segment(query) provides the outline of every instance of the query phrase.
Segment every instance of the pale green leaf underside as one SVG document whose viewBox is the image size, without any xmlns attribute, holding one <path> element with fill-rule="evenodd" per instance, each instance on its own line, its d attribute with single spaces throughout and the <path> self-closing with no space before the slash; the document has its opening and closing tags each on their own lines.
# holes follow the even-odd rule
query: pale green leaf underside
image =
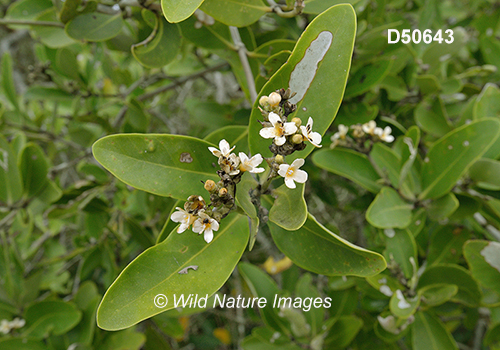
<svg viewBox="0 0 500 350">
<path fill-rule="evenodd" d="M 305 184 L 297 184 L 296 189 L 290 189 L 283 184 L 278 188 L 273 191 L 273 195 L 277 196 L 275 201 L 269 212 L 269 220 L 274 223 L 283 228 L 290 231 L 299 229 L 305 222 L 307 218 L 307 206 L 304 197 Z"/>
<path fill-rule="evenodd" d="M 389 187 L 384 187 L 376 197 L 375 199 L 369 207 L 366 213 L 366 217 L 369 223 L 374 226 L 380 228 L 405 228 L 410 224 L 412 215 L 412 205 L 404 201 L 395 190 Z"/>
<path fill-rule="evenodd" d="M 163 14 L 167 20 L 172 23 L 180 22 L 186 19 L 193 14 L 198 7 L 203 3 L 203 0 L 161 0 L 161 5 Z"/>
<path fill-rule="evenodd" d="M 214 237 L 212 242 L 207 245 L 202 236 L 187 230 L 181 234 L 173 233 L 163 242 L 145 251 L 126 267 L 107 291 L 99 307 L 97 314 L 97 322 L 100 327 L 106 330 L 117 330 L 129 327 L 145 319 L 167 310 L 174 308 L 174 295 L 180 297 L 183 293 L 186 299 L 190 294 L 197 294 L 201 297 L 213 294 L 226 282 L 240 258 L 249 239 L 247 217 L 236 214 L 232 214 L 221 222 L 219 231 L 214 232 Z M 153 300 L 157 294 L 164 294 L 168 299 L 168 305 L 163 308 L 156 307 Z M 197 271 L 190 269 L 187 274 L 178 274 L 182 269 L 193 265 L 198 266 Z"/>
</svg>

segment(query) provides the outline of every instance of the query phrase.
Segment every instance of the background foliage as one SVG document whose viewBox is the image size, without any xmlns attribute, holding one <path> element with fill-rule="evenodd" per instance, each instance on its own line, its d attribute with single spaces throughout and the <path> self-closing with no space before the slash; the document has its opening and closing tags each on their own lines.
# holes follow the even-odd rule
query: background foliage
<svg viewBox="0 0 500 350">
<path fill-rule="evenodd" d="M 26 325 L 0 334 L 1 349 L 66 349 L 73 344 L 73 349 L 214 349 L 219 348 L 270 349 L 293 348 L 414 349 L 500 348 L 500 243 L 500 138 L 500 78 L 499 5 L 492 1 L 352 1 L 358 21 L 352 63 L 344 98 L 333 125 L 327 130 L 334 113 L 313 115 L 322 121 L 323 149 L 314 151 L 304 167 L 310 175 L 304 193 L 310 215 L 298 232 L 335 232 L 349 241 L 384 255 L 389 267 L 381 274 L 373 277 L 343 277 L 308 266 L 294 266 L 296 247 L 285 228 L 273 224 L 258 234 L 254 249 L 244 252 L 242 260 L 220 291 L 220 295 L 332 297 L 332 308 L 284 313 L 268 308 L 262 310 L 222 309 L 167 311 L 125 330 L 110 332 L 96 327 L 96 312 L 103 295 L 121 271 L 143 251 L 164 240 L 175 225 L 167 219 L 182 193 L 166 197 L 131 188 L 100 167 L 92 157 L 91 146 L 100 137 L 117 133 L 164 133 L 201 138 L 200 150 L 225 138 L 240 151 L 263 149 L 249 131 L 256 131 L 252 89 L 237 51 L 243 42 L 258 96 L 277 90 L 271 77 L 287 61 L 302 33 L 315 17 L 340 1 L 307 0 L 302 14 L 297 15 L 290 0 L 288 8 L 272 11 L 273 1 L 248 0 L 233 3 L 220 0 L 190 1 L 157 1 L 1 0 L 0 41 L 1 68 L 0 108 L 0 320 L 25 319 Z M 341 124 L 349 126 L 374 120 L 381 126 L 392 126 L 394 143 L 329 148 L 330 138 Z M 386 44 L 389 29 L 454 29 L 453 44 Z M 330 103 L 327 89 L 313 100 L 315 106 Z M 230 26 L 239 27 L 241 43 L 232 36 Z M 145 142 L 144 149 L 154 152 L 155 143 Z M 332 266 L 343 260 L 330 256 Z M 198 7 L 212 18 L 194 12 Z"/>
</svg>

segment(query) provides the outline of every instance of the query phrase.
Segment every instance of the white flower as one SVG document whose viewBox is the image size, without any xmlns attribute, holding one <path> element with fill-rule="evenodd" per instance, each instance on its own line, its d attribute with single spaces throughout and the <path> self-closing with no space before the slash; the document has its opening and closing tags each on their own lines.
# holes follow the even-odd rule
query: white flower
<svg viewBox="0 0 500 350">
<path fill-rule="evenodd" d="M 266 169 L 262 168 L 257 168 L 257 166 L 261 164 L 263 160 L 263 157 L 259 154 L 257 154 L 251 158 L 248 158 L 248 157 L 245 153 L 241 152 L 239 154 L 240 162 L 241 160 L 240 169 L 242 171 L 247 171 L 251 173 L 260 173 L 264 171 Z"/>
<path fill-rule="evenodd" d="M 363 124 L 362 127 L 363 130 L 366 134 L 375 135 L 376 126 L 376 122 L 373 120 L 372 120 L 367 123 Z"/>
<path fill-rule="evenodd" d="M 223 157 L 225 156 L 220 157 L 218 163 L 223 171 L 230 175 L 235 175 L 239 173 L 240 172 L 239 167 L 240 162 L 240 158 L 234 154 L 231 154 L 227 157 Z"/>
<path fill-rule="evenodd" d="M 0 322 L 0 332 L 4 334 L 8 334 L 12 328 L 10 322 L 4 319 Z"/>
<path fill-rule="evenodd" d="M 260 130 L 260 135 L 265 138 L 274 138 L 275 144 L 279 146 L 283 145 L 286 141 L 285 136 L 294 134 L 297 130 L 296 124 L 292 122 L 288 122 L 284 123 L 282 122 L 280 117 L 276 113 L 272 112 L 269 115 L 269 120 L 273 126 L 264 128 Z"/>
<path fill-rule="evenodd" d="M 380 128 L 377 127 L 375 130 L 375 134 L 383 141 L 390 143 L 394 141 L 394 136 L 391 135 L 392 130 L 391 127 L 387 126 L 384 129 Z"/>
<path fill-rule="evenodd" d="M 342 140 L 346 138 L 347 133 L 349 129 L 348 127 L 342 124 L 339 124 L 338 129 L 340 130 L 334 134 L 331 138 L 332 142 L 336 141 L 337 140 L 342 139 Z"/>
<path fill-rule="evenodd" d="M 313 132 L 312 129 L 313 124 L 313 120 L 310 116 L 309 118 L 306 126 L 300 126 L 301 131 L 304 137 L 308 140 L 316 147 L 322 147 L 320 144 L 322 140 L 322 139 L 321 135 L 317 132 Z"/>
<path fill-rule="evenodd" d="M 213 231 L 217 231 L 219 228 L 219 224 L 216 220 L 211 218 L 205 213 L 201 212 L 199 218 L 194 222 L 192 230 L 196 233 L 204 233 L 204 240 L 209 244 L 213 239 Z"/>
<path fill-rule="evenodd" d="M 280 164 L 278 172 L 279 175 L 285 178 L 285 183 L 287 187 L 292 189 L 296 188 L 295 181 L 300 183 L 304 183 L 307 181 L 308 175 L 305 171 L 298 169 L 305 163 L 304 159 L 297 158 L 299 159 L 294 160 L 291 165 L 285 164 Z"/>
<path fill-rule="evenodd" d="M 191 224 L 195 221 L 196 217 L 195 215 L 191 214 L 184 210 L 178 207 L 175 208 L 179 211 L 174 212 L 171 216 L 171 220 L 178 223 L 181 223 L 177 230 L 178 233 L 181 233 L 188 229 Z"/>
<path fill-rule="evenodd" d="M 230 144 L 224 139 L 219 142 L 219 150 L 214 147 L 208 147 L 208 148 L 212 153 L 214 156 L 219 157 L 229 157 L 229 156 L 231 152 L 235 147 L 234 145 L 233 148 L 230 148 Z"/>
<path fill-rule="evenodd" d="M 17 317 L 12 321 L 10 323 L 11 328 L 16 329 L 24 327 L 25 323 L 26 323 L 24 319 L 21 319 Z"/>
</svg>

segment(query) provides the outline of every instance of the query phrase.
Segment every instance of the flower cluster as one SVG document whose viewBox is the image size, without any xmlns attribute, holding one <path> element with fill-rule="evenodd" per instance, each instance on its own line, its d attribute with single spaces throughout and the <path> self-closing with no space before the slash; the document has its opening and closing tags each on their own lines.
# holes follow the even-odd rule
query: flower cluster
<svg viewBox="0 0 500 350">
<path fill-rule="evenodd" d="M 24 319 L 21 319 L 16 317 L 13 321 L 9 321 L 5 319 L 1 320 L 0 325 L 0 333 L 7 334 L 12 330 L 14 329 L 18 329 L 24 327 L 25 323 L 26 323 Z"/>
<path fill-rule="evenodd" d="M 371 140 L 372 142 L 383 141 L 389 143 L 394 142 L 394 136 L 390 134 L 393 132 L 390 126 L 386 126 L 385 128 L 377 127 L 376 122 L 373 120 L 363 124 L 356 124 L 351 126 L 353 136 L 358 144 L 363 143 L 367 140 Z M 354 140 L 348 136 L 349 127 L 342 124 L 340 124 L 336 133 L 331 137 L 332 143 L 331 147 L 333 148 L 338 145 L 343 146 L 352 146 Z"/>
</svg>

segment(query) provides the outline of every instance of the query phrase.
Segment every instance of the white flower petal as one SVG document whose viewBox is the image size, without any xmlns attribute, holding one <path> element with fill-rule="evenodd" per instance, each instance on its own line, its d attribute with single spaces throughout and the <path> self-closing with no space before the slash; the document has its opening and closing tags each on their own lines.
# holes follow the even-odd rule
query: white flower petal
<svg viewBox="0 0 500 350">
<path fill-rule="evenodd" d="M 274 140 L 274 141 L 277 146 L 281 146 L 282 145 L 286 142 L 286 138 L 283 136 L 279 137 L 275 137 Z"/>
<path fill-rule="evenodd" d="M 293 189 L 297 188 L 296 187 L 296 185 L 294 181 L 293 180 L 293 179 L 285 177 L 285 184 L 288 188 Z"/>
<path fill-rule="evenodd" d="M 194 223 L 193 226 L 192 231 L 196 233 L 200 233 L 204 230 L 204 226 L 201 219 L 197 219 Z"/>
<path fill-rule="evenodd" d="M 308 139 L 314 146 L 318 147 L 322 147 L 320 144 L 322 140 L 322 135 L 316 132 L 311 132 L 308 137 Z"/>
<path fill-rule="evenodd" d="M 204 240 L 208 243 L 210 243 L 213 239 L 213 235 L 214 237 L 212 229 L 208 228 L 207 228 L 204 233 Z"/>
<path fill-rule="evenodd" d="M 311 130 L 313 125 L 313 121 L 312 117 L 309 117 L 308 119 L 307 126 L 311 127 L 310 128 Z"/>
<path fill-rule="evenodd" d="M 210 219 L 210 223 L 211 227 L 212 230 L 217 231 L 219 228 L 219 223 L 214 219 Z"/>
<path fill-rule="evenodd" d="M 181 222 L 184 220 L 187 213 L 179 208 L 175 208 L 179 210 L 180 211 L 173 212 L 171 216 L 171 220 L 175 222 Z"/>
<path fill-rule="evenodd" d="M 178 234 L 179 232 L 179 234 L 184 232 L 185 230 L 189 228 L 189 225 L 184 223 L 183 223 L 178 227 L 177 232 Z"/>
<path fill-rule="evenodd" d="M 261 164 L 263 160 L 263 158 L 261 154 L 256 154 L 256 155 L 252 157 L 249 161 L 252 166 L 255 167 Z"/>
<path fill-rule="evenodd" d="M 393 138 L 395 137 L 391 135 L 387 135 L 384 139 L 384 141 L 385 141 L 389 143 L 393 142 L 395 138 Z"/>
<path fill-rule="evenodd" d="M 283 127 L 284 133 L 285 135 L 289 135 L 293 134 L 297 131 L 297 127 L 295 123 L 291 122 L 286 122 L 288 123 L 284 123 Z"/>
<path fill-rule="evenodd" d="M 243 152 L 239 152 L 239 155 L 238 155 L 242 164 L 245 164 L 249 160 L 248 156 L 244 153 Z"/>
<path fill-rule="evenodd" d="M 293 180 L 300 183 L 304 183 L 307 181 L 308 177 L 308 173 L 302 170 L 298 169 L 294 172 L 293 179 Z"/>
<path fill-rule="evenodd" d="M 208 148 L 213 155 L 217 157 L 223 156 L 222 155 L 222 154 L 219 150 L 214 147 L 208 147 Z"/>
<path fill-rule="evenodd" d="M 265 171 L 265 169 L 263 168 L 252 168 L 254 169 L 248 171 L 251 173 L 261 173 Z"/>
<path fill-rule="evenodd" d="M 273 138 L 276 136 L 276 132 L 274 127 L 269 127 L 267 128 L 262 128 L 259 132 L 259 133 L 263 138 L 270 139 L 268 138 Z"/>
<path fill-rule="evenodd" d="M 308 137 L 308 132 L 306 127 L 304 126 L 300 126 L 301 133 L 306 137 Z"/>
<path fill-rule="evenodd" d="M 296 159 L 292 162 L 291 166 L 295 168 L 300 168 L 303 164 L 304 166 L 305 161 L 304 159 L 298 158 Z"/>
<path fill-rule="evenodd" d="M 279 167 L 278 174 L 283 177 L 286 177 L 286 173 L 290 165 L 286 164 L 280 164 Z"/>
<path fill-rule="evenodd" d="M 277 113 L 271 112 L 268 116 L 269 121 L 273 124 L 273 126 L 277 124 L 279 122 L 281 122 L 281 119 Z"/>
</svg>

